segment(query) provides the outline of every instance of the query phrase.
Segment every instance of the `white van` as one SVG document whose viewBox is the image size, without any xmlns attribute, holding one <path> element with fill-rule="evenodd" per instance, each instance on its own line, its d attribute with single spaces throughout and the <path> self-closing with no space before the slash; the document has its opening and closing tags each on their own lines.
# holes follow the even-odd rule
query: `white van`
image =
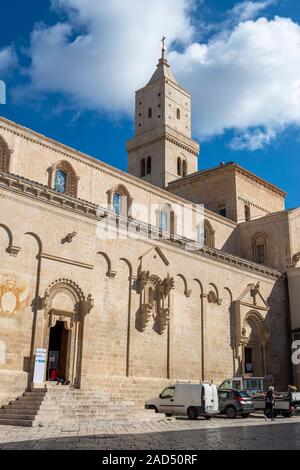
<svg viewBox="0 0 300 470">
<path fill-rule="evenodd" d="M 176 384 L 169 386 L 162 391 L 159 397 L 148 400 L 145 404 L 145 409 L 152 409 L 159 413 L 165 413 L 166 416 L 179 415 L 187 415 L 190 419 L 194 420 L 198 418 L 198 416 L 202 416 L 209 420 L 213 414 L 218 414 L 218 393 L 216 385 L 209 383 L 176 383 Z"/>
</svg>

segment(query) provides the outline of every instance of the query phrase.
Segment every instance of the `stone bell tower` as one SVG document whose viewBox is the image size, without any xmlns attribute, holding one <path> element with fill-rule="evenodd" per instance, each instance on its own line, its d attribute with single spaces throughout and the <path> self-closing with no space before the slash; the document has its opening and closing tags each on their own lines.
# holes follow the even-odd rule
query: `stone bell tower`
<svg viewBox="0 0 300 470">
<path fill-rule="evenodd" d="M 198 171 L 198 164 L 199 145 L 191 137 L 191 95 L 178 84 L 173 76 L 166 57 L 165 38 L 163 38 L 162 47 L 162 54 L 155 72 L 146 86 L 136 92 L 135 117 L 135 137 L 127 142 L 128 162 L 128 172 L 133 175 L 160 187 L 165 188 L 169 182 Z"/>
</svg>

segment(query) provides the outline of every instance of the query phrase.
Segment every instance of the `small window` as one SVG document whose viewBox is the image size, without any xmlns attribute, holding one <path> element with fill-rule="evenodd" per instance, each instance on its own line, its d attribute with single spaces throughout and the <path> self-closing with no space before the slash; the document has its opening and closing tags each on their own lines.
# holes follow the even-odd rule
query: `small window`
<svg viewBox="0 0 300 470">
<path fill-rule="evenodd" d="M 147 175 L 150 175 L 152 170 L 152 160 L 150 155 L 147 159 L 147 172 L 146 170 Z"/>
<path fill-rule="evenodd" d="M 227 211 L 226 206 L 220 206 L 219 210 L 219 214 L 224 217 L 227 217 Z"/>
<path fill-rule="evenodd" d="M 267 258 L 266 247 L 266 236 L 264 232 L 263 232 L 256 234 L 253 239 L 253 257 L 254 261 L 260 264 L 264 264 L 265 263 Z"/>
<path fill-rule="evenodd" d="M 181 116 L 181 112 L 179 108 L 177 108 L 177 119 L 180 120 Z"/>
<path fill-rule="evenodd" d="M 121 205 L 122 198 L 120 194 L 118 193 L 114 193 L 113 198 L 113 207 L 116 214 L 121 214 L 122 207 L 122 203 Z"/>
<path fill-rule="evenodd" d="M 250 221 L 250 207 L 247 205 L 245 205 L 244 208 L 245 217 L 245 221 Z"/>
<path fill-rule="evenodd" d="M 150 108 L 152 107 L 148 108 L 148 117 L 149 119 L 152 118 L 152 108 Z"/>
<path fill-rule="evenodd" d="M 55 190 L 60 193 L 66 193 L 67 183 L 67 174 L 61 170 L 57 170 L 55 176 Z"/>
<path fill-rule="evenodd" d="M 145 161 L 144 157 L 141 161 L 141 177 L 144 177 L 145 175 Z"/>
<path fill-rule="evenodd" d="M 183 159 L 182 166 L 182 174 L 184 178 L 187 174 L 187 162 L 184 160 Z"/>
<path fill-rule="evenodd" d="M 178 176 L 182 176 L 182 163 L 181 158 L 178 157 L 177 162 L 177 172 Z"/>
</svg>

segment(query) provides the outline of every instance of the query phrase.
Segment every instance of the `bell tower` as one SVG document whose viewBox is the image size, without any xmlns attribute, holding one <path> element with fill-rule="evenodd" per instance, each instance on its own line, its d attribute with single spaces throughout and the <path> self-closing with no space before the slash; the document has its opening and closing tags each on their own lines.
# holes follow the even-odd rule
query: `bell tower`
<svg viewBox="0 0 300 470">
<path fill-rule="evenodd" d="M 199 144 L 191 139 L 191 95 L 177 83 L 172 73 L 166 57 L 165 38 L 162 39 L 162 54 L 154 73 L 147 85 L 136 92 L 135 115 L 135 137 L 127 142 L 128 164 L 128 172 L 133 175 L 160 187 L 165 188 L 169 182 L 198 171 Z"/>
</svg>

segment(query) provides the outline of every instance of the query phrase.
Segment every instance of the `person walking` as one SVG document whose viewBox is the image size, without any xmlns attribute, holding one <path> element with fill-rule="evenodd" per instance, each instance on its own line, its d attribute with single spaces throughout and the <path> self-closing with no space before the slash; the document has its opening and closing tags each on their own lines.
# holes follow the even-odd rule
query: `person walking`
<svg viewBox="0 0 300 470">
<path fill-rule="evenodd" d="M 265 416 L 270 418 L 272 420 L 270 421 L 275 421 L 275 391 L 274 387 L 269 387 L 269 389 L 265 397 Z"/>
</svg>

